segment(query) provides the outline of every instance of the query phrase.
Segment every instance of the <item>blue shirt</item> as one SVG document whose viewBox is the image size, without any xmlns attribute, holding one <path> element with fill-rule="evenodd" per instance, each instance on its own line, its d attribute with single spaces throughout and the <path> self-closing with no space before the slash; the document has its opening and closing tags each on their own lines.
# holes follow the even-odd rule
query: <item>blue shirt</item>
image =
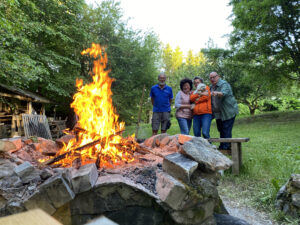
<svg viewBox="0 0 300 225">
<path fill-rule="evenodd" d="M 152 87 L 150 93 L 150 97 L 154 99 L 153 110 L 153 112 L 170 112 L 171 110 L 170 100 L 174 99 L 173 98 L 173 94 L 171 86 L 165 85 L 163 89 L 160 88 L 158 84 L 157 84 L 153 86 Z"/>
</svg>

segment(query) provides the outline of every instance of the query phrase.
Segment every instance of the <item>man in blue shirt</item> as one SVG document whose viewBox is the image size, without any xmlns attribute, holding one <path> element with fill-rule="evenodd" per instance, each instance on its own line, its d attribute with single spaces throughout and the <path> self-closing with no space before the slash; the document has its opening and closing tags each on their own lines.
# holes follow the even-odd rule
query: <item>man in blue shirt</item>
<svg viewBox="0 0 300 225">
<path fill-rule="evenodd" d="M 158 79 L 159 83 L 153 86 L 152 87 L 150 93 L 151 101 L 153 106 L 152 127 L 152 135 L 156 135 L 158 132 L 161 123 L 161 133 L 166 133 L 168 121 L 170 120 L 171 103 L 173 98 L 173 94 L 172 89 L 170 86 L 166 85 L 166 76 L 164 73 L 160 73 L 158 77 Z"/>
</svg>

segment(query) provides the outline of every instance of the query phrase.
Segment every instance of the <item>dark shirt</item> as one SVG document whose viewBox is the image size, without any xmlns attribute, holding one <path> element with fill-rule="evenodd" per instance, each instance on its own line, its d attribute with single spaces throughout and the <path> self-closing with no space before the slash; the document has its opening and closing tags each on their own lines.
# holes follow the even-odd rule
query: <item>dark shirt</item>
<svg viewBox="0 0 300 225">
<path fill-rule="evenodd" d="M 218 101 L 213 101 L 216 99 L 212 98 L 212 104 L 218 104 L 217 108 L 218 107 L 221 113 L 220 118 L 222 121 L 227 120 L 232 118 L 238 114 L 238 107 L 237 102 L 233 94 L 230 84 L 224 80 L 219 79 L 219 80 L 214 88 L 211 84 L 211 86 L 210 88 L 215 91 L 222 92 L 223 94 L 222 98 L 221 96 L 218 96 Z"/>
</svg>

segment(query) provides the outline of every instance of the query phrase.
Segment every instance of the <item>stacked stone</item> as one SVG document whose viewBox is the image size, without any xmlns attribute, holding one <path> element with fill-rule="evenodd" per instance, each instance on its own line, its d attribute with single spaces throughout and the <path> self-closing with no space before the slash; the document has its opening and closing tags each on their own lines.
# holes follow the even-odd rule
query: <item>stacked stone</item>
<svg viewBox="0 0 300 225">
<path fill-rule="evenodd" d="M 228 169 L 233 163 L 218 151 L 204 139 L 195 137 L 178 135 L 172 136 L 164 134 L 152 137 L 144 142 L 155 151 L 161 151 L 165 156 L 161 164 L 153 167 L 155 171 L 155 191 L 149 190 L 133 180 L 120 174 L 112 174 L 104 173 L 99 176 L 99 172 L 94 164 L 85 165 L 78 169 L 73 168 L 41 169 L 36 168 L 28 162 L 17 164 L 5 159 L 0 159 L 0 167 L 5 171 L 0 179 L 0 189 L 10 180 L 8 186 L 13 184 L 15 189 L 19 189 L 18 198 L 4 195 L 0 205 L 2 216 L 36 208 L 40 208 L 60 221 L 64 224 L 82 224 L 102 214 L 120 224 L 150 225 L 167 224 L 212 225 L 216 224 L 213 213 L 222 209 L 222 203 L 219 197 L 216 187 L 219 175 L 218 170 Z"/>
<path fill-rule="evenodd" d="M 281 210 L 287 215 L 293 217 L 297 219 L 300 219 L 300 174 L 292 174 L 290 179 L 289 180 L 286 184 L 282 186 L 277 194 L 275 205 L 277 209 Z"/>
<path fill-rule="evenodd" d="M 230 160 L 218 151 L 206 140 L 200 137 L 194 137 L 181 135 L 178 137 L 180 146 L 179 149 L 181 151 L 165 156 L 162 167 L 164 171 L 157 171 L 157 181 L 156 190 L 161 201 L 168 206 L 167 210 L 174 221 L 179 224 L 215 224 L 213 212 L 220 212 L 224 209 L 216 187 L 219 176 L 218 170 L 226 170 L 233 164 Z"/>
</svg>

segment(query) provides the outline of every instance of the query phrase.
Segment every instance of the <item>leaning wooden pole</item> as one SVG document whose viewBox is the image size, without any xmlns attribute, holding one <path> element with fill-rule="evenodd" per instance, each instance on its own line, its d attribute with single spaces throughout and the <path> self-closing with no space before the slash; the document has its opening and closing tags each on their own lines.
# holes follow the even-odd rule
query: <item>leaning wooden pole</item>
<svg viewBox="0 0 300 225">
<path fill-rule="evenodd" d="M 139 124 L 140 124 L 141 116 L 142 108 L 143 100 L 145 89 L 145 85 L 144 83 L 142 94 L 140 101 L 139 108 L 138 117 L 137 124 L 136 128 L 135 137 L 138 138 Z"/>
</svg>

